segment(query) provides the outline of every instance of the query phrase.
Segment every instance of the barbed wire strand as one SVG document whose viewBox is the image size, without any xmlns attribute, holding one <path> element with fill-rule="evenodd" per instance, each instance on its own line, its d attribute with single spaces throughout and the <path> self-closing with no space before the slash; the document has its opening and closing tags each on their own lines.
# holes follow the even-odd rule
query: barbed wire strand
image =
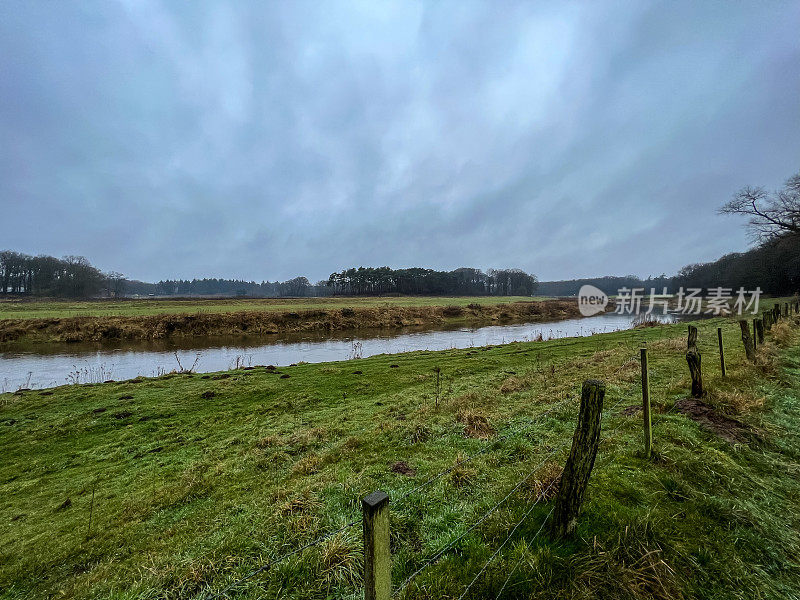
<svg viewBox="0 0 800 600">
<path fill-rule="evenodd" d="M 253 570 L 243 577 L 233 582 L 222 590 L 211 595 L 205 596 L 204 600 L 215 600 L 222 597 L 234 588 L 255 576 L 265 571 L 287 559 L 309 548 L 317 545 L 354 526 L 361 522 L 361 519 L 356 519 L 335 530 L 327 533 L 306 544 L 291 551 L 275 559 L 271 560 L 259 567 Z"/>
<path fill-rule="evenodd" d="M 478 573 L 467 586 L 457 600 L 463 600 L 463 599 L 475 583 L 505 546 L 528 516 L 538 504 L 544 496 L 544 492 L 534 501 L 516 524 L 500 546 L 495 551 L 489 558 Z M 556 480 L 554 480 L 548 487 L 548 491 L 554 485 Z M 544 522 L 540 530 L 544 527 Z M 550 512 L 554 510 L 555 506 Z"/>
<path fill-rule="evenodd" d="M 516 570 L 522 562 L 523 557 L 521 556 L 518 560 L 514 567 L 504 582 L 495 600 L 499 600 L 500 596 Z M 546 523 L 551 516 L 555 509 L 555 504 L 545 517 L 539 529 L 530 540 L 532 542 L 540 535 L 543 530 Z"/>
<path fill-rule="evenodd" d="M 554 485 L 558 478 L 556 478 L 540 496 L 523 516 L 523 517 L 515 526 L 498 549 L 493 554 L 484 565 L 484 566 L 466 588 L 458 600 L 462 600 L 471 587 L 508 542 L 511 537 L 535 506 L 549 489 Z M 538 531 L 530 540 L 536 539 L 543 529 L 548 519 L 556 507 L 553 506 L 543 521 Z M 497 597 L 498 599 L 514 572 L 522 561 L 521 557 L 505 581 Z M 624 398 L 620 398 L 607 412 L 604 412 L 603 416 L 610 415 L 611 411 L 624 401 Z M 612 432 L 617 429 L 623 423 L 619 423 L 608 431 Z"/>
<path fill-rule="evenodd" d="M 481 524 L 503 504 L 543 466 L 562 448 L 568 444 L 570 439 L 561 444 L 552 451 L 532 469 L 530 473 L 521 480 L 498 502 L 485 513 L 472 525 L 455 539 L 450 542 L 443 548 L 430 558 L 419 568 L 404 580 L 393 595 L 400 593 L 416 576 L 429 566 L 433 564 L 440 559 L 443 555 L 454 547 L 457 543 Z M 554 480 L 546 489 L 541 492 L 540 496 L 545 494 L 555 482 Z"/>
</svg>

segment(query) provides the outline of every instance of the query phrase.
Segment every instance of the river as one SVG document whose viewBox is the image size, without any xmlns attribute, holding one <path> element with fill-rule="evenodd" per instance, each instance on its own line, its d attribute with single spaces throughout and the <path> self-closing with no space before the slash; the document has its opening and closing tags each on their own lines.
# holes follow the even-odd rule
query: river
<svg viewBox="0 0 800 600">
<path fill-rule="evenodd" d="M 256 338 L 229 338 L 223 337 L 145 342 L 121 342 L 117 344 L 41 344 L 0 349 L 0 392 L 14 391 L 21 388 L 39 389 L 67 384 L 94 383 L 110 380 L 124 380 L 139 376 L 152 377 L 176 370 L 192 368 L 196 372 L 209 372 L 233 369 L 238 367 L 273 364 L 279 366 L 303 361 L 311 363 L 339 361 L 382 354 L 391 354 L 422 350 L 439 350 L 497 345 L 518 341 L 530 341 L 585 336 L 632 328 L 634 319 L 628 315 L 605 314 L 599 316 L 542 323 L 530 323 L 486 326 L 476 328 L 412 329 L 336 332 L 309 332 L 273 335 Z M 660 320 L 672 321 L 674 317 L 667 315 Z"/>
</svg>

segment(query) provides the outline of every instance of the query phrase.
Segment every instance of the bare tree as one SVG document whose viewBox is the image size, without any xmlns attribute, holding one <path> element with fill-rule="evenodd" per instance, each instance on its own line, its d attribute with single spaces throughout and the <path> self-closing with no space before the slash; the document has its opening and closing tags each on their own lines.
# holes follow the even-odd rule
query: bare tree
<svg viewBox="0 0 800 600">
<path fill-rule="evenodd" d="M 787 180 L 782 189 L 774 192 L 769 192 L 760 187 L 746 187 L 742 189 L 720 209 L 719 213 L 728 214 L 745 215 L 749 217 L 748 226 L 751 234 L 756 241 L 765 242 L 786 236 L 800 234 L 800 172 Z"/>
</svg>

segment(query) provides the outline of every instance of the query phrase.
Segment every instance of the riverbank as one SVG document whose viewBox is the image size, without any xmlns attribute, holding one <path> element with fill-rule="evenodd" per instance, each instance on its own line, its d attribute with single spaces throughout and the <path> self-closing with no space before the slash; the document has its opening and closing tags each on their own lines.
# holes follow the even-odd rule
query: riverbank
<svg viewBox="0 0 800 600">
<path fill-rule="evenodd" d="M 395 586 L 461 533 L 457 548 L 412 581 L 402 598 L 457 597 L 509 535 L 511 539 L 475 584 L 473 597 L 495 597 L 511 573 L 503 598 L 535 594 L 541 597 L 690 598 L 790 597 L 799 594 L 800 484 L 792 474 L 800 464 L 800 357 L 800 323 L 793 318 L 774 327 L 753 365 L 744 359 L 738 324 L 728 319 L 697 322 L 707 390 L 705 422 L 685 404 L 689 381 L 685 358 L 685 324 L 666 325 L 582 338 L 459 350 L 388 355 L 337 363 L 237 370 L 207 375 L 173 374 L 158 378 L 0 395 L 0 499 L 0 596 L 5 600 L 56 595 L 62 598 L 141 597 L 202 598 L 278 556 L 359 518 L 359 498 L 379 488 L 391 495 Z M 548 489 L 564 460 L 574 428 L 580 382 L 599 377 L 607 386 L 602 442 L 576 538 L 566 543 L 536 534 L 552 505 L 548 492 L 516 529 L 530 502 Z M 236 587 L 238 599 L 349 597 L 360 595 L 361 555 L 359 528 L 354 526 Z M 642 460 L 638 347 L 645 341 L 649 347 L 656 455 L 653 461 Z M 529 473 L 534 475 L 501 510 L 465 533 Z M 719 374 L 716 328 L 722 326 L 729 376 Z M 423 490 L 399 499 L 444 469 L 452 469 Z"/>
<path fill-rule="evenodd" d="M 51 342 L 90 342 L 114 340 L 150 340 L 212 336 L 259 336 L 280 333 L 310 331 L 338 331 L 368 329 L 394 329 L 418 326 L 468 325 L 477 326 L 503 322 L 531 322 L 560 320 L 579 316 L 577 302 L 573 300 L 518 300 L 491 303 L 485 298 L 479 298 L 439 299 L 449 304 L 429 304 L 433 299 L 397 299 L 379 304 L 382 299 L 366 299 L 346 305 L 344 299 L 332 299 L 327 303 L 317 298 L 313 308 L 286 308 L 285 304 L 277 303 L 270 305 L 270 310 L 258 309 L 264 304 L 251 304 L 234 301 L 206 306 L 202 313 L 196 304 L 194 313 L 122 314 L 26 318 L 6 318 L 0 320 L 0 343 L 23 342 L 28 343 Z M 3 314 L 14 314 L 7 306 Z M 29 307 L 27 315 L 36 310 Z"/>
</svg>

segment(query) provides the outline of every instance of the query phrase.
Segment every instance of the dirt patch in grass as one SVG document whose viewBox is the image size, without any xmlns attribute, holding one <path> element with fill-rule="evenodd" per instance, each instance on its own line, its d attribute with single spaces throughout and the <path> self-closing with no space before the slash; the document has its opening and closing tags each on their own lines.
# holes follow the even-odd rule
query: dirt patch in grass
<svg viewBox="0 0 800 600">
<path fill-rule="evenodd" d="M 411 477 L 416 476 L 416 470 L 411 467 L 404 461 L 397 461 L 390 466 L 390 471 L 394 473 L 405 475 Z"/>
<path fill-rule="evenodd" d="M 686 398 L 676 402 L 675 408 L 708 430 L 732 444 L 741 443 L 747 443 L 752 437 L 751 428 L 744 423 L 721 414 L 709 405 L 695 398 Z"/>
</svg>

